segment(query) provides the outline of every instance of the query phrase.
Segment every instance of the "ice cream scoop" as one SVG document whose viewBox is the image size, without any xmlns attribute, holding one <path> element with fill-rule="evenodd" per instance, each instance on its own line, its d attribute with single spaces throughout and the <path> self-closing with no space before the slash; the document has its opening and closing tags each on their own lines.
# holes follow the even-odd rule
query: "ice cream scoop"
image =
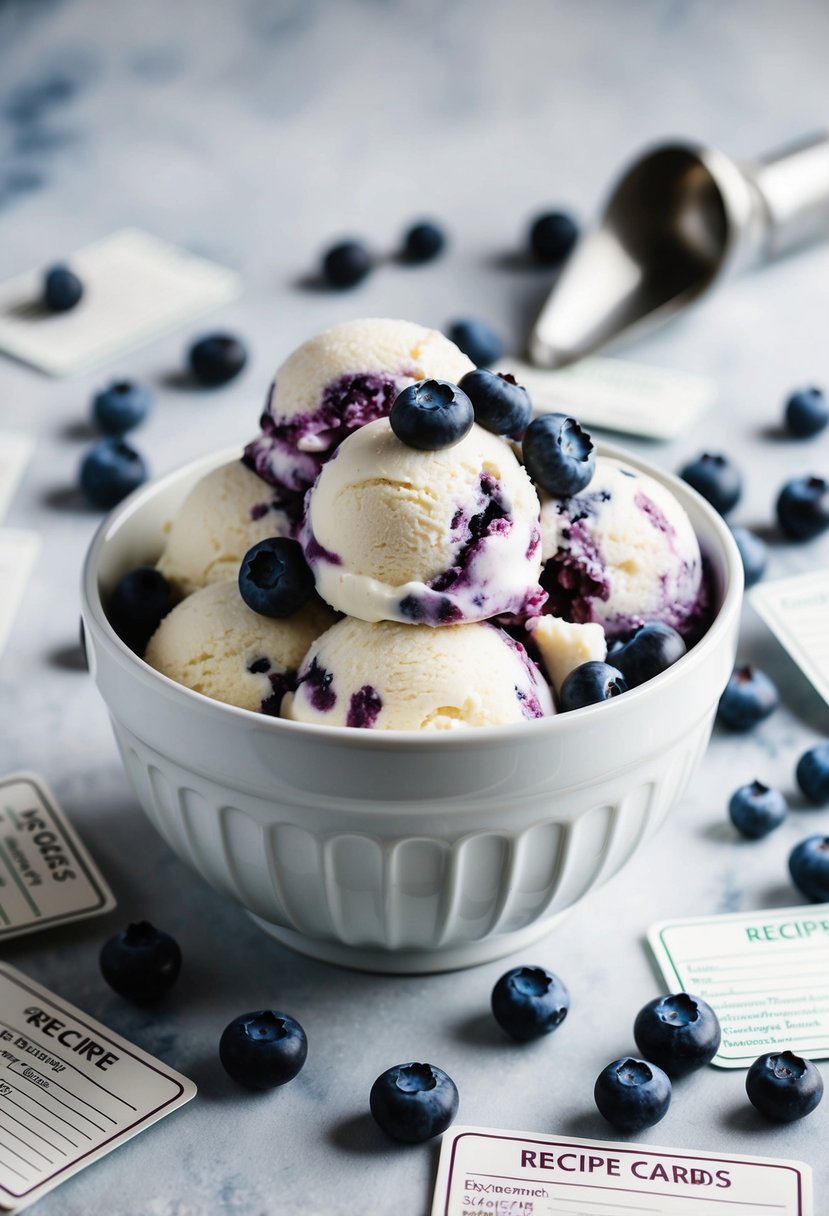
<svg viewBox="0 0 829 1216">
<path fill-rule="evenodd" d="M 503 616 L 533 615 L 544 598 L 539 586 L 540 561 L 539 502 L 534 487 L 507 442 L 476 425 L 457 443 L 434 452 L 411 448 L 395 436 L 387 419 L 378 419 L 349 436 L 325 466 L 306 500 L 306 512 L 300 537 L 321 597 L 338 610 L 366 621 L 388 620 L 439 625 Z"/>
<path fill-rule="evenodd" d="M 522 646 L 500 629 L 488 623 L 457 625 L 439 629 L 388 622 L 371 624 L 347 616 L 314 642 L 300 669 L 296 691 L 284 697 L 282 715 L 300 722 L 367 728 L 438 731 L 511 723 L 553 714 L 552 695 Z"/>
<path fill-rule="evenodd" d="M 404 387 L 420 379 L 437 378 L 456 382 L 474 366 L 456 345 L 439 332 L 411 322 L 392 319 L 370 318 L 345 322 L 320 333 L 293 352 L 279 368 L 268 395 L 266 408 L 261 420 L 262 433 L 246 447 L 245 459 L 265 480 L 293 491 L 304 491 L 312 484 L 329 454 L 353 430 L 388 413 L 395 398 Z"/>
</svg>

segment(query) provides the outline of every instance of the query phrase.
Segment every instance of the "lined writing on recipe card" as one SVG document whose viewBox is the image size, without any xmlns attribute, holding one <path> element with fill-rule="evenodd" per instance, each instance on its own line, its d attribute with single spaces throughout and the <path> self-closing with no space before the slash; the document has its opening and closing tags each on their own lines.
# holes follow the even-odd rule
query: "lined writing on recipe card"
<svg viewBox="0 0 829 1216">
<path fill-rule="evenodd" d="M 750 592 L 750 602 L 826 702 L 829 702 L 829 568 L 792 577 L 759 584 Z"/>
</svg>

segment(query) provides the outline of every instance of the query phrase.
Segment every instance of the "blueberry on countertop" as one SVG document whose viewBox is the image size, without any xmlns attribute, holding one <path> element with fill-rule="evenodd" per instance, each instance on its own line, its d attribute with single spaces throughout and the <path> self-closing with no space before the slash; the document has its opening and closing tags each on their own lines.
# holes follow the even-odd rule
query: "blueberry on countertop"
<svg viewBox="0 0 829 1216">
<path fill-rule="evenodd" d="M 829 481 L 823 477 L 807 476 L 793 479 L 785 483 L 776 501 L 776 513 L 780 527 L 789 539 L 803 541 L 814 539 L 829 528 Z"/>
<path fill-rule="evenodd" d="M 789 1051 L 766 1053 L 755 1060 L 748 1070 L 745 1083 L 747 1096 L 754 1107 L 768 1119 L 779 1122 L 791 1122 L 804 1117 L 813 1111 L 820 1103 L 823 1093 L 823 1080 L 820 1072 L 812 1062 Z"/>
<path fill-rule="evenodd" d="M 497 361 L 503 355 L 504 349 L 503 343 L 499 336 L 483 321 L 474 319 L 459 319 L 449 325 L 445 333 L 477 367 L 486 367 Z"/>
<path fill-rule="evenodd" d="M 322 258 L 322 275 L 326 282 L 334 288 L 343 289 L 355 286 L 367 277 L 374 265 L 374 259 L 365 244 L 360 241 L 351 239 L 339 242 L 326 250 Z"/>
<path fill-rule="evenodd" d="M 45 273 L 43 283 L 43 300 L 47 308 L 54 312 L 64 312 L 73 309 L 80 301 L 84 293 L 84 288 L 81 279 L 68 266 L 60 264 L 49 268 Z"/>
<path fill-rule="evenodd" d="M 742 491 L 742 478 L 740 472 L 730 458 L 724 455 L 705 452 L 681 468 L 679 475 L 721 514 L 726 515 L 739 501 Z"/>
<path fill-rule="evenodd" d="M 147 387 L 134 381 L 126 380 L 117 380 L 95 394 L 92 403 L 92 413 L 95 424 L 106 435 L 119 436 L 140 425 L 145 419 L 152 405 L 152 395 Z"/>
<path fill-rule="evenodd" d="M 457 386 L 444 380 L 429 379 L 419 381 L 405 388 L 393 402 L 389 415 L 392 432 L 405 444 L 418 450 L 435 451 L 455 445 L 468 433 L 474 423 L 474 411 L 472 403 L 466 393 Z"/>
<path fill-rule="evenodd" d="M 673 627 L 661 622 L 649 622 L 639 627 L 633 635 L 613 650 L 612 658 L 613 664 L 622 674 L 629 688 L 635 687 L 659 674 L 680 659 L 686 652 L 686 645 L 683 638 Z"/>
<path fill-rule="evenodd" d="M 595 449 L 589 434 L 581 428 L 576 420 L 563 413 L 545 413 L 533 419 L 526 428 L 522 442 L 523 462 L 530 477 L 545 493 L 558 497 L 567 497 L 577 494 L 589 484 L 595 469 Z"/>
<path fill-rule="evenodd" d="M 796 780 L 801 790 L 808 799 L 817 806 L 829 805 L 829 742 L 823 742 L 812 747 L 799 758 L 796 768 Z"/>
<path fill-rule="evenodd" d="M 171 935 L 156 929 L 150 922 L 143 921 L 127 925 L 126 929 L 108 940 L 101 949 L 99 960 L 102 974 L 107 983 L 121 996 L 138 1003 L 149 1003 L 158 1000 L 170 990 L 179 975 L 182 959 L 180 948 Z"/>
<path fill-rule="evenodd" d="M 794 847 L 789 856 L 789 869 L 792 880 L 800 892 L 813 902 L 829 902 L 829 836 L 817 834 L 806 838 Z"/>
<path fill-rule="evenodd" d="M 249 608 L 261 615 L 276 618 L 291 616 L 304 606 L 314 590 L 314 579 L 298 541 L 282 537 L 272 537 L 259 542 L 245 554 L 239 570 L 238 583 L 241 596 Z"/>
<path fill-rule="evenodd" d="M 171 588 L 162 574 L 153 567 L 143 565 L 123 575 L 116 585 L 107 605 L 108 618 L 116 633 L 132 650 L 141 655 L 161 620 L 165 617 L 172 607 Z"/>
<path fill-rule="evenodd" d="M 768 548 L 766 544 L 757 534 L 742 526 L 736 525 L 731 525 L 731 531 L 738 548 L 743 566 L 746 590 L 759 582 L 765 572 L 768 559 Z"/>
<path fill-rule="evenodd" d="M 306 1060 L 308 1047 L 306 1035 L 301 1025 L 287 1014 L 269 1009 L 264 1009 L 243 1014 L 231 1021 L 222 1033 L 219 1046 L 220 1061 L 228 1075 L 239 1084 L 251 1089 L 262 1090 L 271 1089 L 291 1081 L 301 1070 Z"/>
<path fill-rule="evenodd" d="M 522 1043 L 552 1032 L 564 1021 L 570 1007 L 570 996 L 565 986 L 555 974 L 540 966 L 520 966 L 503 974 L 493 988 L 491 996 L 492 1012 L 499 1025 L 513 1038 Z"/>
<path fill-rule="evenodd" d="M 747 732 L 775 711 L 779 703 L 779 695 L 776 687 L 764 672 L 752 665 L 743 665 L 735 668 L 720 699 L 717 711 L 717 722 L 736 732 Z"/>
<path fill-rule="evenodd" d="M 744 836 L 750 839 L 759 839 L 770 833 L 782 823 L 786 816 L 788 808 L 786 800 L 781 792 L 756 780 L 739 788 L 732 794 L 728 806 L 729 816 L 735 828 Z"/>
<path fill-rule="evenodd" d="M 684 992 L 657 997 L 645 1005 L 638 1013 L 634 1023 L 634 1036 L 637 1046 L 647 1060 L 656 1064 L 675 1080 L 709 1063 L 717 1053 L 721 1039 L 721 1030 L 718 1018 L 709 1004 L 700 998 Z"/>
<path fill-rule="evenodd" d="M 809 387 L 793 392 L 785 403 L 785 424 L 791 435 L 797 438 L 810 438 L 824 430 L 829 423 L 829 405 L 822 390 L 816 387 Z"/>
<path fill-rule="evenodd" d="M 627 691 L 628 686 L 621 672 L 615 666 L 594 659 L 578 666 L 570 672 L 563 682 L 559 694 L 559 707 L 564 712 L 608 700 Z"/>
<path fill-rule="evenodd" d="M 559 211 L 541 213 L 532 221 L 528 235 L 529 250 L 535 261 L 545 266 L 556 267 L 563 263 L 570 253 L 578 238 L 579 232 L 578 225 L 569 214 Z"/>
<path fill-rule="evenodd" d="M 395 1066 L 382 1073 L 375 1081 L 370 1092 L 370 1110 L 379 1127 L 394 1139 L 410 1143 L 420 1143 L 442 1133 L 454 1121 L 460 1100 L 454 1081 L 441 1069 L 428 1063 L 412 1062 Z"/>
<path fill-rule="evenodd" d="M 230 334 L 218 332 L 203 336 L 191 345 L 188 354 L 189 369 L 197 383 L 205 387 L 217 387 L 227 383 L 239 374 L 246 364 L 248 357 L 247 349 L 239 338 Z"/>
<path fill-rule="evenodd" d="M 612 1062 L 599 1074 L 594 1087 L 594 1098 L 599 1111 L 605 1119 L 621 1131 L 627 1133 L 636 1133 L 659 1122 L 667 1112 L 671 1100 L 672 1088 L 670 1079 L 661 1068 L 644 1060 L 627 1057 Z"/>
<path fill-rule="evenodd" d="M 424 220 L 410 226 L 404 235 L 402 250 L 402 260 L 410 264 L 422 264 L 433 260 L 443 252 L 447 242 L 446 234 L 443 228 L 433 221 Z"/>
<path fill-rule="evenodd" d="M 459 386 L 468 396 L 473 403 L 475 422 L 497 435 L 517 437 L 525 430 L 532 416 L 532 404 L 527 390 L 516 382 L 512 374 L 496 373 L 484 368 L 478 368 L 465 374 L 459 382 Z"/>
<path fill-rule="evenodd" d="M 114 507 L 128 494 L 146 481 L 148 473 L 144 460 L 133 447 L 120 438 L 107 438 L 94 445 L 86 454 L 81 462 L 79 478 L 81 488 L 89 500 L 96 506 L 106 509 Z"/>
</svg>

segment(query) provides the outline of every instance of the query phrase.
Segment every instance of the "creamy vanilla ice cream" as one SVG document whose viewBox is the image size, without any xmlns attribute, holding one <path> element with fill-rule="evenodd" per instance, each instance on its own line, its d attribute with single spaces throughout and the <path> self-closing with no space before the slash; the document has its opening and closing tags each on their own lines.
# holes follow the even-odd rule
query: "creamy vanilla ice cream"
<svg viewBox="0 0 829 1216">
<path fill-rule="evenodd" d="M 502 630 L 488 623 L 447 626 L 439 629 L 390 622 L 370 623 L 346 616 L 314 642 L 300 669 L 296 691 L 284 696 L 282 716 L 306 723 L 393 730 L 448 730 L 512 723 L 553 714 L 552 695 L 522 646 Z"/>
<path fill-rule="evenodd" d="M 242 708 L 277 715 L 284 693 L 294 687 L 299 665 L 314 640 L 334 622 L 336 616 L 316 597 L 294 616 L 275 619 L 255 613 L 242 600 L 236 581 L 230 579 L 203 587 L 185 598 L 163 619 L 149 642 L 143 657 L 147 663 L 176 682 L 212 698 Z"/>
<path fill-rule="evenodd" d="M 607 656 L 607 645 L 603 627 L 597 623 L 572 623 L 546 613 L 527 622 L 527 629 L 535 643 L 547 677 L 557 693 L 567 676 L 578 666 L 589 661 L 604 661 Z"/>
<path fill-rule="evenodd" d="M 544 610 L 574 623 L 599 622 L 611 640 L 649 621 L 662 621 L 687 636 L 698 629 L 706 600 L 700 548 L 687 514 L 668 489 L 656 480 L 613 458 L 598 457 L 593 478 L 584 490 L 568 499 L 542 498 L 541 515 L 543 572 L 540 580 L 549 597 Z"/>
<path fill-rule="evenodd" d="M 294 536 L 302 513 L 299 498 L 279 494 L 238 459 L 210 471 L 193 487 L 170 526 L 164 550 L 156 566 L 180 597 L 211 583 L 237 577 L 240 564 L 246 552 L 256 543 L 271 536 Z"/>
<path fill-rule="evenodd" d="M 306 498 L 306 512 L 300 536 L 321 597 L 338 610 L 366 621 L 390 620 L 437 625 L 481 620 L 496 616 L 522 617 L 537 611 L 543 596 L 538 584 L 540 569 L 539 505 L 535 489 L 507 442 L 476 425 L 454 446 L 428 452 L 407 446 L 395 436 L 387 419 L 380 419 L 361 428 L 344 440 Z"/>
<path fill-rule="evenodd" d="M 278 369 L 261 421 L 262 434 L 246 447 L 245 461 L 271 484 L 302 492 L 312 484 L 329 454 L 347 435 L 368 422 L 387 415 L 396 396 L 406 386 L 421 379 L 436 378 L 455 383 L 475 365 L 442 333 L 411 322 L 392 319 L 370 318 L 341 323 L 312 338 L 292 353 Z"/>
</svg>

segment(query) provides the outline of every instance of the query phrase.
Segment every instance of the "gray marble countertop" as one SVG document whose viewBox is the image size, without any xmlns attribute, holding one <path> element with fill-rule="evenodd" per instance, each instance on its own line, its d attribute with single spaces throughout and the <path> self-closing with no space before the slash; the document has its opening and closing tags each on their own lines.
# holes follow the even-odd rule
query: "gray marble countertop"
<svg viewBox="0 0 829 1216">
<path fill-rule="evenodd" d="M 819 0 L 699 2 L 676 0 L 529 0 L 522 2 L 319 0 L 145 0 L 140 6 L 93 0 L 8 0 L 0 6 L 0 255 L 3 276 L 47 263 L 125 224 L 136 224 L 242 271 L 246 294 L 214 319 L 246 336 L 253 356 L 242 378 L 209 395 L 175 387 L 175 374 L 195 326 L 150 345 L 105 372 L 145 378 L 157 389 L 156 411 L 135 438 L 156 472 L 251 435 L 274 367 L 298 342 L 329 323 L 360 315 L 400 315 L 441 327 L 456 315 L 482 315 L 518 350 L 549 281 L 512 258 L 535 211 L 562 204 L 586 219 L 615 169 L 644 142 L 677 133 L 710 139 L 737 156 L 755 154 L 815 128 L 826 118 L 825 65 L 829 11 Z M 616 878 L 579 905 L 531 954 L 565 978 L 574 996 L 572 1015 L 552 1039 L 520 1049 L 497 1034 L 487 1015 L 491 984 L 515 958 L 450 975 L 392 978 L 348 972 L 305 959 L 276 945 L 176 859 L 146 821 L 125 781 L 103 706 L 77 655 L 79 568 L 98 517 L 73 491 L 95 376 L 55 382 L 5 360 L 0 365 L 0 425 L 34 435 L 35 453 L 5 523 L 40 531 L 44 546 L 0 667 L 0 774 L 28 768 L 46 777 L 111 881 L 119 906 L 109 917 L 11 942 L 3 957 L 198 1082 L 197 1100 L 56 1190 L 38 1205 L 44 1216 L 189 1216 L 193 1213 L 421 1216 L 428 1208 L 438 1148 L 398 1148 L 383 1139 L 367 1115 L 367 1093 L 377 1072 L 405 1058 L 432 1060 L 455 1076 L 464 1123 L 608 1138 L 610 1130 L 593 1109 L 592 1081 L 607 1061 L 630 1050 L 633 1014 L 661 989 L 642 939 L 655 919 L 801 902 L 786 878 L 786 855 L 798 838 L 829 827 L 829 814 L 795 809 L 781 830 L 758 844 L 739 843 L 725 820 L 729 792 L 755 776 L 793 793 L 794 760 L 829 730 L 829 711 L 747 606 L 740 650 L 778 681 L 784 704 L 748 736 L 716 735 L 688 792 L 663 829 Z M 829 384 L 829 246 L 738 281 L 661 335 L 629 349 L 635 360 L 714 376 L 719 404 L 677 443 L 630 445 L 669 470 L 704 447 L 735 452 L 748 480 L 737 521 L 769 528 L 776 490 L 788 475 L 829 472 L 829 434 L 805 445 L 773 437 L 786 391 L 807 382 Z M 768 1127 L 746 1106 L 743 1072 L 709 1069 L 683 1083 L 665 1120 L 641 1137 L 652 1143 L 799 1158 L 815 1168 L 818 1213 L 829 1210 L 828 1102 L 800 1126 Z M 285 1008 L 305 1025 L 311 1045 L 307 1067 L 290 1087 L 263 1097 L 241 1093 L 224 1077 L 216 1055 L 219 1033 L 233 1015 L 265 1003 Z M 180 984 L 162 1008 L 149 1013 L 129 1007 L 104 986 L 95 962 L 101 941 L 129 920 L 148 917 L 178 937 L 186 960 Z M 326 242 L 353 232 L 390 251 L 409 220 L 431 214 L 444 220 L 454 239 L 445 259 L 416 271 L 387 262 L 358 290 L 335 295 L 301 286 Z M 829 540 L 799 547 L 772 540 L 771 578 L 829 564 Z"/>
</svg>

